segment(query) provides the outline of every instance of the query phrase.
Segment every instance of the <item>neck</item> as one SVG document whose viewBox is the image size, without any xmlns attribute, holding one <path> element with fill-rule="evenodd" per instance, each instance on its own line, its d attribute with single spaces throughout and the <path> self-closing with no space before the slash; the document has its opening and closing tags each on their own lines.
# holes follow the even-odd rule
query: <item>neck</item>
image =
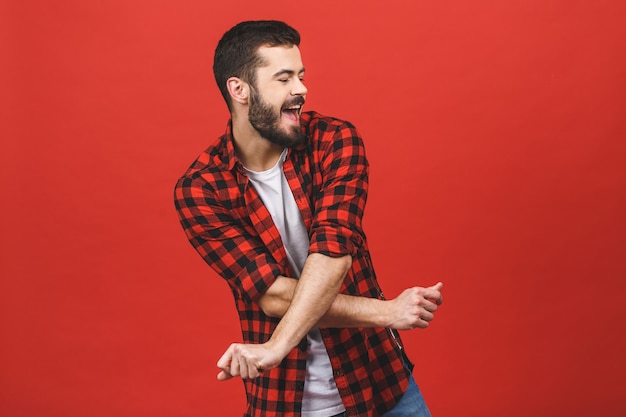
<svg viewBox="0 0 626 417">
<path fill-rule="evenodd" d="M 244 166 L 249 169 L 255 171 L 264 171 L 273 167 L 277 162 L 284 148 L 269 141 L 261 136 L 257 130 L 252 127 L 246 117 L 239 117 L 235 114 L 232 114 L 232 132 L 234 140 L 236 154 Z"/>
</svg>

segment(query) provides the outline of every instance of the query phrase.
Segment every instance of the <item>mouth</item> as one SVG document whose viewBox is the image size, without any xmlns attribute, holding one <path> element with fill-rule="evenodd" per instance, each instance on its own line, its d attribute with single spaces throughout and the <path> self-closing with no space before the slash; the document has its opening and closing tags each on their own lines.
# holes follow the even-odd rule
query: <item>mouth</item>
<svg viewBox="0 0 626 417">
<path fill-rule="evenodd" d="M 288 104 L 281 109 L 281 113 L 289 120 L 295 123 L 299 123 L 300 117 L 302 110 L 303 101 L 295 104 Z"/>
</svg>

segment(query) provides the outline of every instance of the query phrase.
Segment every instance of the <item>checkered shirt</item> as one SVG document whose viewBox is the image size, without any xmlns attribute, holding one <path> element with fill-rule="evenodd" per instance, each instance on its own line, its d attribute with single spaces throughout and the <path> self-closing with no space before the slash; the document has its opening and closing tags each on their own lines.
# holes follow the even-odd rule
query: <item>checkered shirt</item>
<svg viewBox="0 0 626 417">
<path fill-rule="evenodd" d="M 280 319 L 266 316 L 255 301 L 268 289 L 279 275 L 291 276 L 285 251 L 279 233 L 268 212 L 235 155 L 230 122 L 227 130 L 217 143 L 204 151 L 178 181 L 175 188 L 175 203 L 182 226 L 190 242 L 203 258 L 230 286 L 238 312 L 244 343 L 263 343 L 269 339 Z M 303 145 L 289 149 L 283 169 L 310 236 L 309 253 L 319 253 L 333 257 L 352 255 L 352 267 L 339 291 L 344 294 L 384 298 L 375 276 L 362 226 L 362 217 L 366 201 L 368 184 L 368 165 L 362 140 L 351 123 L 305 111 L 301 120 L 302 128 L 308 139 Z M 321 332 L 331 363 L 336 384 L 349 417 L 375 417 L 392 408 L 407 388 L 409 373 L 403 365 L 404 356 L 398 332 L 382 328 L 321 328 Z M 247 398 L 246 417 L 300 416 L 306 369 L 307 338 L 289 353 L 279 367 L 265 372 L 258 378 L 244 381 Z"/>
</svg>

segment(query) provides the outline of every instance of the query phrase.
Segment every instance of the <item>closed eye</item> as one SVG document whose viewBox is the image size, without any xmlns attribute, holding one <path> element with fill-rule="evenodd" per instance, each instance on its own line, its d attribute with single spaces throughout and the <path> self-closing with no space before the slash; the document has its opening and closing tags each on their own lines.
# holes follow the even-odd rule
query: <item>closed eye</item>
<svg viewBox="0 0 626 417">
<path fill-rule="evenodd" d="M 305 70 L 303 67 L 297 74 L 294 70 L 283 69 L 273 74 L 274 79 L 282 83 L 286 83 L 293 77 L 298 76 L 299 80 L 304 83 L 304 79 L 303 77 Z"/>
</svg>

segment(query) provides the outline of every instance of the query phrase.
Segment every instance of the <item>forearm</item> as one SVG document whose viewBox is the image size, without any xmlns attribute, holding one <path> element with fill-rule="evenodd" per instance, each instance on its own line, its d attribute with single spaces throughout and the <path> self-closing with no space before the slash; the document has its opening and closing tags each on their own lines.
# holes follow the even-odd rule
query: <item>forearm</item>
<svg viewBox="0 0 626 417">
<path fill-rule="evenodd" d="M 300 342 L 300 341 L 328 310 L 336 299 L 340 287 L 351 264 L 350 257 L 333 258 L 320 254 L 314 253 L 307 258 L 301 275 L 296 284 L 290 304 L 268 343 L 280 352 L 286 353 Z"/>
<path fill-rule="evenodd" d="M 391 320 L 387 318 L 389 307 L 387 301 L 367 297 L 338 294 L 326 313 L 321 317 L 316 326 L 326 328 L 388 327 Z M 266 293 L 257 301 L 265 313 L 274 317 L 283 317 L 290 305 L 297 283 L 296 279 L 284 277 L 279 277 Z"/>
<path fill-rule="evenodd" d="M 282 318 L 269 341 L 263 344 L 232 344 L 217 363 L 221 371 L 217 379 L 227 379 L 238 374 L 245 378 L 254 378 L 261 372 L 278 366 L 287 354 L 305 335 L 315 325 L 323 327 L 385 327 L 402 330 L 427 327 L 434 317 L 434 313 L 442 302 L 441 290 L 444 285 L 440 282 L 430 287 L 413 287 L 405 289 L 401 294 L 392 300 L 386 301 L 363 297 L 358 297 L 336 294 L 348 269 L 336 267 L 342 263 L 330 265 L 314 262 L 315 268 L 302 275 L 299 281 L 280 276 L 257 301 L 261 307 L 268 315 Z"/>
</svg>

